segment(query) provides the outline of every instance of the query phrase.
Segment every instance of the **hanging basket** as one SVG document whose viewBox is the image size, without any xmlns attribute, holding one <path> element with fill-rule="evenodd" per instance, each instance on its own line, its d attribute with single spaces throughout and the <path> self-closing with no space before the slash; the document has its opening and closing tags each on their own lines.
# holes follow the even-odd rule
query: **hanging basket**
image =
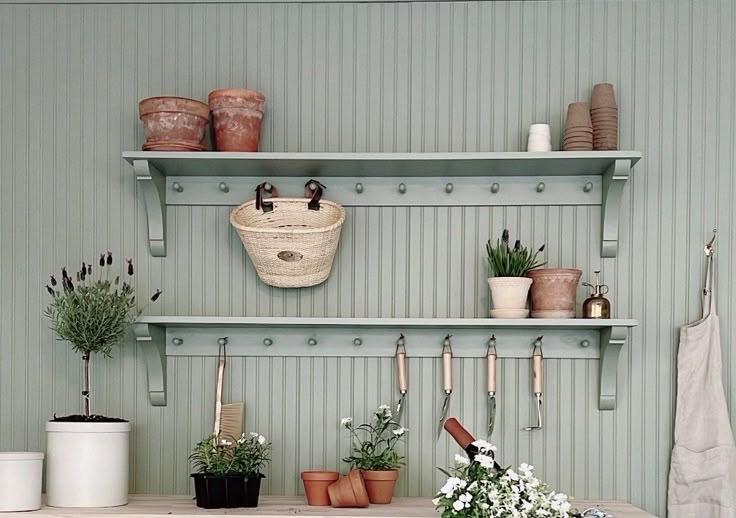
<svg viewBox="0 0 736 518">
<path fill-rule="evenodd" d="M 324 186 L 313 180 L 306 184 L 306 198 L 278 198 L 277 190 L 265 183 L 258 186 L 256 199 L 241 205 L 231 212 L 230 222 L 237 231 L 252 261 L 261 280 L 268 285 L 281 288 L 294 288 L 314 286 L 325 281 L 329 276 L 339 240 L 341 229 L 345 219 L 345 210 L 341 205 L 321 199 Z M 264 200 L 262 194 L 270 187 L 273 198 Z"/>
</svg>

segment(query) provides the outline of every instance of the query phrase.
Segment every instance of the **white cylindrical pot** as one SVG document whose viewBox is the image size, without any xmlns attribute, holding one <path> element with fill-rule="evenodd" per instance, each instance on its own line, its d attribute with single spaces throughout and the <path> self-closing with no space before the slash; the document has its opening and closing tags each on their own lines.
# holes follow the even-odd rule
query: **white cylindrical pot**
<svg viewBox="0 0 736 518">
<path fill-rule="evenodd" d="M 19 511 L 31 511 L 40 509 L 42 504 L 42 479 L 44 454 L 36 452 L 0 452 L 0 512 Z"/>
<path fill-rule="evenodd" d="M 493 309 L 492 316 L 496 316 L 510 318 L 522 318 L 528 316 L 528 310 L 526 309 L 529 290 L 533 280 L 527 277 L 493 277 L 488 279 L 488 283 L 491 291 L 492 303 Z"/>
<path fill-rule="evenodd" d="M 128 501 L 129 446 L 129 434 L 131 427 L 129 422 L 100 423 L 88 422 L 58 422 L 52 421 L 47 423 L 47 464 L 46 483 L 47 505 L 57 507 L 109 507 L 126 505 Z"/>
</svg>

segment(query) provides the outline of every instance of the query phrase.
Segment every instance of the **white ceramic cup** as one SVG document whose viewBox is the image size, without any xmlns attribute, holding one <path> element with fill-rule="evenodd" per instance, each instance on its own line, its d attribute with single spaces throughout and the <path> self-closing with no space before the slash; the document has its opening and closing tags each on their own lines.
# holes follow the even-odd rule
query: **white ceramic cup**
<svg viewBox="0 0 736 518">
<path fill-rule="evenodd" d="M 531 132 L 528 139 L 527 148 L 527 152 L 543 152 L 552 150 L 551 141 L 551 137 L 547 135 L 543 135 L 532 133 Z"/>
<path fill-rule="evenodd" d="M 551 129 L 549 124 L 532 124 L 529 129 L 529 134 L 539 134 L 544 135 L 551 136 Z"/>
</svg>

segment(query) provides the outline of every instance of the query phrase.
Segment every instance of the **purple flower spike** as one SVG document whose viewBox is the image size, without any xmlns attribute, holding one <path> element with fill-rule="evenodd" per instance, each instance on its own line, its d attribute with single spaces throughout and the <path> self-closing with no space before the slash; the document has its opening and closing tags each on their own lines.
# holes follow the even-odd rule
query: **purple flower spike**
<svg viewBox="0 0 736 518">
<path fill-rule="evenodd" d="M 46 288 L 48 292 L 51 296 L 53 296 L 55 295 L 55 291 L 48 285 L 46 285 Z"/>
<path fill-rule="evenodd" d="M 113 257 L 111 252 L 109 251 L 107 252 L 106 263 L 108 265 L 112 265 L 113 263 Z"/>
<path fill-rule="evenodd" d="M 62 270 L 62 279 L 66 279 L 68 278 L 68 274 L 66 270 L 66 267 L 63 267 Z"/>
<path fill-rule="evenodd" d="M 56 286 L 58 284 L 56 279 L 55 279 L 54 275 L 51 275 L 50 278 L 51 286 Z"/>
<path fill-rule="evenodd" d="M 105 265 L 105 255 L 103 252 L 100 256 L 99 263 L 100 267 L 104 267 Z"/>
<path fill-rule="evenodd" d="M 132 258 L 130 259 L 126 259 L 126 260 L 128 264 L 127 272 L 129 276 L 133 276 L 134 274 L 134 270 L 133 265 Z"/>
<path fill-rule="evenodd" d="M 87 267 L 87 275 L 91 275 L 92 273 L 92 266 L 90 263 Z"/>
</svg>

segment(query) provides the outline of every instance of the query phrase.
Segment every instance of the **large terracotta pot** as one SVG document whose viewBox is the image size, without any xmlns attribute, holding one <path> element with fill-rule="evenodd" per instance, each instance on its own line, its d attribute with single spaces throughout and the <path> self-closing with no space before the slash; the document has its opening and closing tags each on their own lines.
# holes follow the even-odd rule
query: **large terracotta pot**
<svg viewBox="0 0 736 518">
<path fill-rule="evenodd" d="M 301 478 L 303 482 L 308 505 L 313 506 L 330 506 L 330 499 L 328 491 L 328 487 L 333 483 L 338 480 L 340 474 L 336 471 L 302 471 Z"/>
<path fill-rule="evenodd" d="M 369 502 L 373 504 L 387 504 L 391 503 L 395 486 L 399 476 L 399 471 L 395 469 L 391 470 L 377 471 L 367 470 L 362 472 L 363 478 L 368 495 Z"/>
<path fill-rule="evenodd" d="M 488 283 L 491 291 L 492 305 L 490 316 L 494 318 L 526 318 L 530 312 L 526 308 L 529 289 L 532 284 L 532 279 L 525 277 L 493 277 L 488 279 Z"/>
<path fill-rule="evenodd" d="M 218 151 L 229 151 L 254 152 L 259 150 L 260 132 L 265 106 L 265 96 L 258 92 L 245 89 L 220 89 L 209 93 L 209 102 L 213 117 L 215 146 Z"/>
<path fill-rule="evenodd" d="M 553 268 L 540 268 L 528 272 L 528 276 L 533 280 L 531 290 L 532 318 L 575 318 L 576 294 L 577 287 L 582 274 L 581 270 L 575 269 Z"/>
<path fill-rule="evenodd" d="M 143 148 L 151 150 L 158 149 L 162 150 L 168 147 L 194 150 L 205 148 L 202 144 L 209 119 L 209 106 L 197 100 L 179 97 L 162 96 L 144 99 L 139 102 L 139 115 L 144 127 L 146 141 Z"/>
<path fill-rule="evenodd" d="M 369 504 L 369 499 L 363 479 L 359 470 L 353 469 L 350 473 L 328 487 L 328 491 L 332 507 L 367 507 Z"/>
</svg>

